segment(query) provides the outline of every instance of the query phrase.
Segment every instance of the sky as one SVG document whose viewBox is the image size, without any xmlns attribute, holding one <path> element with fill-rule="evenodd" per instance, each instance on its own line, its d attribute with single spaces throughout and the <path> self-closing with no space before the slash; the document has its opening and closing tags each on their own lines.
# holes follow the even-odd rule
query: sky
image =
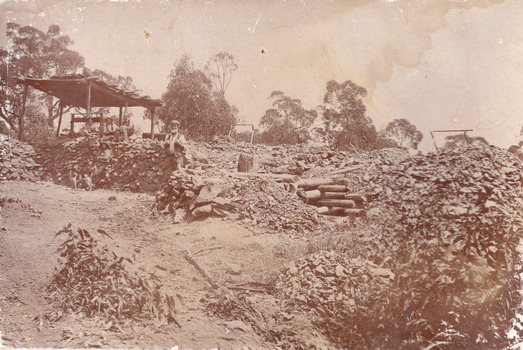
<svg viewBox="0 0 523 350">
<path fill-rule="evenodd" d="M 473 129 L 469 136 L 481 136 L 497 146 L 507 147 L 523 139 L 520 133 L 523 122 L 523 2 L 518 0 L 194 0 L 0 0 L 0 25 L 3 29 L 9 21 L 32 26 L 44 31 L 54 23 L 75 42 L 71 48 L 86 57 L 86 67 L 103 70 L 114 75 L 130 76 L 143 93 L 159 99 L 168 85 L 168 76 L 176 60 L 184 53 L 191 54 L 196 69 L 202 69 L 210 56 L 220 51 L 226 51 L 233 55 L 239 67 L 226 93 L 227 100 L 238 107 L 241 121 L 257 124 L 272 102 L 268 98 L 272 91 L 278 90 L 293 98 L 300 98 L 307 109 L 321 105 L 327 82 L 351 80 L 369 91 L 365 101 L 368 112 L 378 130 L 394 119 L 406 118 L 425 134 L 419 149 L 426 151 L 435 150 L 429 130 L 448 129 Z M 5 30 L 0 31 L 0 45 L 6 45 Z M 445 142 L 437 137 L 436 144 L 441 145 Z"/>
</svg>

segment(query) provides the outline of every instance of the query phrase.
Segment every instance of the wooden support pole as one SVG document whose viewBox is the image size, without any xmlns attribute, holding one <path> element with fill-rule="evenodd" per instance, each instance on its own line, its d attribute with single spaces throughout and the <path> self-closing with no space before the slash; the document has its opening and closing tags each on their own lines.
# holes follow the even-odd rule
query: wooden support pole
<svg viewBox="0 0 523 350">
<path fill-rule="evenodd" d="M 22 105 L 22 110 L 21 114 L 19 118 L 19 133 L 18 138 L 21 142 L 23 140 L 25 125 L 25 117 L 26 103 L 28 92 L 28 85 L 26 81 L 24 84 L 23 100 Z"/>
<path fill-rule="evenodd" d="M 119 107 L 119 123 L 118 125 L 119 127 L 122 126 L 123 111 L 123 107 Z"/>
<path fill-rule="evenodd" d="M 87 100 L 86 103 L 86 116 L 89 121 L 90 116 L 91 100 L 91 80 L 88 80 Z"/>
<path fill-rule="evenodd" d="M 61 102 L 60 101 L 59 108 L 60 110 L 59 115 L 59 119 L 56 133 L 56 137 L 59 137 L 60 130 L 63 116 L 63 112 L 64 108 Z"/>
<path fill-rule="evenodd" d="M 434 146 L 437 154 L 438 152 L 439 154 L 439 150 L 436 144 L 436 143 L 433 132 L 431 131 L 430 130 L 431 137 L 433 141 Z"/>
<path fill-rule="evenodd" d="M 105 132 L 104 128 L 105 128 L 104 118 L 104 114 L 105 113 L 101 112 L 100 117 L 100 122 L 99 135 L 101 139 L 103 137 Z"/>
<path fill-rule="evenodd" d="M 70 129 L 69 136 L 72 137 L 74 136 L 74 128 L 75 118 L 74 113 L 71 114 Z"/>
<path fill-rule="evenodd" d="M 155 113 L 155 106 L 154 106 L 150 109 L 151 115 L 151 139 L 154 140 L 154 131 Z"/>
</svg>

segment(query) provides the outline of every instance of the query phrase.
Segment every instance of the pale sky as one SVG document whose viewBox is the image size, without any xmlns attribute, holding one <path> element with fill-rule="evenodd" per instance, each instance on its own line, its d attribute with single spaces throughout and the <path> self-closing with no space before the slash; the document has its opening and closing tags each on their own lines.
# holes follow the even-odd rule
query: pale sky
<svg viewBox="0 0 523 350">
<path fill-rule="evenodd" d="M 144 93 L 159 99 L 168 85 L 168 75 L 176 59 L 184 53 L 192 54 L 196 69 L 202 69 L 209 57 L 219 51 L 225 50 L 234 56 L 239 66 L 225 97 L 239 108 L 241 118 L 256 125 L 271 103 L 267 98 L 273 90 L 280 90 L 294 98 L 300 98 L 307 108 L 321 104 L 327 82 L 351 80 L 367 89 L 369 94 L 365 101 L 370 115 L 379 130 L 394 118 L 407 118 L 425 134 L 420 149 L 433 150 L 429 131 L 436 129 L 475 129 L 469 136 L 482 136 L 495 145 L 507 147 L 523 139 L 519 134 L 523 121 L 523 1 L 513 0 L 332 0 L 258 0 L 135 1 L 101 0 L 0 0 L 0 44 L 5 47 L 5 25 L 9 20 L 24 25 L 30 24 L 45 32 L 51 24 L 57 24 L 75 43 L 72 48 L 84 56 L 90 69 L 101 69 L 113 75 L 129 75 Z"/>
</svg>

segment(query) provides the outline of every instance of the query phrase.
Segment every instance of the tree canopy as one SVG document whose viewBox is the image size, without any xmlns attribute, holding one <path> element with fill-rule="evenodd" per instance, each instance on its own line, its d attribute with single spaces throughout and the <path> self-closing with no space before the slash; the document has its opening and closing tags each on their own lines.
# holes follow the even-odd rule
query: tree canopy
<svg viewBox="0 0 523 350">
<path fill-rule="evenodd" d="M 292 98 L 287 96 L 281 91 L 273 91 L 269 97 L 273 102 L 273 108 L 267 110 L 261 119 L 260 124 L 264 130 L 260 137 L 261 141 L 268 144 L 297 144 L 307 142 L 310 138 L 310 128 L 317 116 L 316 110 L 308 110 L 303 107 L 301 100 Z"/>
<path fill-rule="evenodd" d="M 390 139 L 399 147 L 404 148 L 410 148 L 417 149 L 418 144 L 422 141 L 423 135 L 417 128 L 406 119 L 395 119 L 388 124 L 382 132 L 380 136 Z"/>
<path fill-rule="evenodd" d="M 366 108 L 362 100 L 367 94 L 366 89 L 348 80 L 340 84 L 335 81 L 329 81 L 326 86 L 326 92 L 324 96 L 323 105 L 321 108 L 325 131 L 329 143 L 336 148 L 345 149 L 355 148 L 360 149 L 370 149 L 375 147 L 378 136 L 372 121 L 366 114 Z"/>
<path fill-rule="evenodd" d="M 169 76 L 170 80 L 166 91 L 162 97 L 164 105 L 159 111 L 159 117 L 165 124 L 172 120 L 179 120 L 181 129 L 186 131 L 188 137 L 197 140 L 212 140 L 215 136 L 226 135 L 235 123 L 236 119 L 237 109 L 226 101 L 223 95 L 219 93 L 213 93 L 211 80 L 200 70 L 195 70 L 191 57 L 185 54 L 175 64 Z"/>
<path fill-rule="evenodd" d="M 56 105 L 51 97 L 36 93 L 17 84 L 15 78 L 22 76 L 28 76 L 38 78 L 47 78 L 53 76 L 75 73 L 84 66 L 84 58 L 78 53 L 69 49 L 73 42 L 67 35 L 62 35 L 59 26 L 51 25 L 46 33 L 31 26 L 24 26 L 14 23 L 8 23 L 6 29 L 7 47 L 0 49 L 0 120 L 10 129 L 11 133 L 16 133 L 21 140 L 25 135 L 24 115 L 34 123 L 43 117 L 39 108 L 32 106 L 38 103 L 38 99 L 42 100 L 47 104 L 49 113 L 47 124 L 51 124 L 57 114 L 51 113 Z M 28 135 L 32 138 L 39 135 Z"/>
<path fill-rule="evenodd" d="M 216 90 L 224 96 L 227 89 L 234 73 L 238 69 L 238 65 L 236 64 L 232 55 L 224 51 L 222 51 L 210 57 L 204 68 L 204 70 L 207 75 L 211 80 Z"/>
</svg>

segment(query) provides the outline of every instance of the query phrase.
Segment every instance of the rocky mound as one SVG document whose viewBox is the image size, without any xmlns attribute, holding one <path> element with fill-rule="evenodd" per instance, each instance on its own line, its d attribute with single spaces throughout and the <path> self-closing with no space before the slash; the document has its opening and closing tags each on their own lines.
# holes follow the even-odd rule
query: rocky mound
<svg viewBox="0 0 523 350">
<path fill-rule="evenodd" d="M 40 179 L 41 175 L 41 169 L 38 163 L 39 157 L 32 146 L 22 142 L 12 139 L 0 134 L 0 180 L 16 180 L 35 181 Z"/>
<path fill-rule="evenodd" d="M 195 220 L 213 216 L 227 217 L 234 220 L 248 219 L 251 223 L 276 231 L 284 231 L 288 234 L 298 234 L 317 231 L 321 226 L 319 218 L 315 209 L 305 204 L 294 194 L 287 191 L 285 184 L 277 182 L 276 180 L 257 177 L 243 177 L 237 174 L 226 172 L 217 173 L 216 176 L 208 176 L 208 171 L 188 170 L 181 170 L 173 173 L 168 184 L 157 193 L 155 209 L 173 216 L 175 223 L 184 220 Z"/>
</svg>

